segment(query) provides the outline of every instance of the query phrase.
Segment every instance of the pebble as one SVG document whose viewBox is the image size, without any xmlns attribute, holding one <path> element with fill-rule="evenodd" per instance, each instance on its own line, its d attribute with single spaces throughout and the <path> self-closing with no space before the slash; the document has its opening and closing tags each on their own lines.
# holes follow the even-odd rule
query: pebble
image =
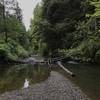
<svg viewBox="0 0 100 100">
<path fill-rule="evenodd" d="M 12 91 L 13 92 L 8 92 L 0 95 L 0 100 L 90 100 L 90 98 L 81 91 L 79 87 L 78 87 L 74 84 L 68 79 L 61 74 L 55 71 L 51 71 L 50 77 L 46 80 L 43 82 L 36 84 L 24 89 Z"/>
</svg>

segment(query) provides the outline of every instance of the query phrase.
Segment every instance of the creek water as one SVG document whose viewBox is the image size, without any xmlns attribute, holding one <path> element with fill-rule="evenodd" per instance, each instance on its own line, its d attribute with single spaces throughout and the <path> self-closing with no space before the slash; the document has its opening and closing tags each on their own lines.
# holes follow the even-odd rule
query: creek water
<svg viewBox="0 0 100 100">
<path fill-rule="evenodd" d="M 45 80 L 47 79 L 50 73 L 50 71 L 49 71 L 47 66 L 46 65 L 42 65 L 34 64 L 36 65 L 30 64 L 26 65 L 28 64 L 23 65 L 25 64 L 21 65 L 0 65 L 0 93 L 3 93 L 9 91 L 16 90 L 24 88 L 28 88 L 31 84 L 35 84 Z"/>
<path fill-rule="evenodd" d="M 64 64 L 64 65 L 66 68 L 73 72 L 76 76 L 74 77 L 71 76 L 66 73 L 66 72 L 59 68 L 56 68 L 54 69 L 61 73 L 68 78 L 75 84 L 80 87 L 83 92 L 91 98 L 91 100 L 100 100 L 100 65 L 85 64 L 80 64 L 76 63 L 72 62 L 74 63 Z"/>
<path fill-rule="evenodd" d="M 30 86 L 32 84 L 40 83 L 40 82 L 45 80 L 49 77 L 50 73 L 50 70 L 47 65 L 40 65 L 36 64 L 34 65 L 28 64 L 24 64 L 26 65 L 0 65 L 0 93 L 3 93 L 8 91 L 17 90 L 22 88 L 26 88 Z M 74 83 L 82 89 L 84 93 L 88 95 L 91 99 L 92 100 L 100 100 L 100 66 L 98 65 L 81 64 L 76 63 L 72 63 L 68 64 L 65 64 L 63 65 L 71 71 L 74 72 L 76 76 L 74 77 L 69 76 L 71 75 L 66 74 L 66 72 L 59 67 L 60 66 L 54 65 L 56 67 L 52 67 L 51 70 L 55 70 L 55 71 L 59 72 L 68 78 Z"/>
</svg>

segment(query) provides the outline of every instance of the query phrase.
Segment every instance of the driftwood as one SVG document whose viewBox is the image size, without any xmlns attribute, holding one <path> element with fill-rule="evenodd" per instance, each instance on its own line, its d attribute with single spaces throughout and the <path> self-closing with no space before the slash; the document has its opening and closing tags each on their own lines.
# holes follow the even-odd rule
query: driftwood
<svg viewBox="0 0 100 100">
<path fill-rule="evenodd" d="M 75 74 L 67 69 L 67 68 L 64 67 L 60 61 L 57 61 L 57 64 L 65 71 L 72 76 L 75 76 Z"/>
</svg>

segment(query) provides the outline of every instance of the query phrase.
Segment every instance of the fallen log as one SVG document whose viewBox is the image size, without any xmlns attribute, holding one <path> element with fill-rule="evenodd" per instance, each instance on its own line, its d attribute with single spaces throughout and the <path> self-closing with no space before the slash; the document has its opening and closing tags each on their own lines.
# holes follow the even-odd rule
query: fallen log
<svg viewBox="0 0 100 100">
<path fill-rule="evenodd" d="M 57 61 L 57 64 L 65 71 L 72 76 L 75 76 L 75 74 L 67 69 L 67 68 L 64 67 L 60 61 Z"/>
</svg>

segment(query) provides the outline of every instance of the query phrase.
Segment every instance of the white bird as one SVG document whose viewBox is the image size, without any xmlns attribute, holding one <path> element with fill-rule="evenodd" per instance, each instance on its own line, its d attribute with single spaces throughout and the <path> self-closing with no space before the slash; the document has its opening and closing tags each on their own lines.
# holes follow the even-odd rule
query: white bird
<svg viewBox="0 0 100 100">
<path fill-rule="evenodd" d="M 29 82 L 26 78 L 24 84 L 24 88 L 28 88 L 29 86 Z"/>
</svg>

